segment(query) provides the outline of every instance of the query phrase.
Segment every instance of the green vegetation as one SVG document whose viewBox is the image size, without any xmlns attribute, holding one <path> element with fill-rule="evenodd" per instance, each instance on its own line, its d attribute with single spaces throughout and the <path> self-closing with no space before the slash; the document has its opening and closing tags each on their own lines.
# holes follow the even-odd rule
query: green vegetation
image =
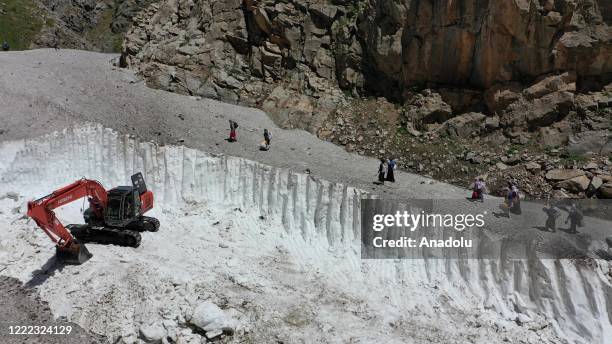
<svg viewBox="0 0 612 344">
<path fill-rule="evenodd" d="M 3 12 L 0 15 L 0 43 L 6 41 L 8 42 L 12 50 L 20 50 L 29 49 L 42 27 L 44 22 L 44 18 L 42 10 L 36 6 L 32 0 L 2 0 L 0 3 L 0 8 Z"/>
<path fill-rule="evenodd" d="M 408 133 L 407 128 L 403 126 L 397 126 L 396 133 L 397 135 L 402 136 L 407 135 Z"/>
<path fill-rule="evenodd" d="M 563 154 L 563 159 L 560 161 L 565 165 L 569 165 L 575 162 L 577 164 L 583 164 L 589 160 L 586 156 L 579 154 L 571 152 L 567 152 L 569 153 Z"/>
<path fill-rule="evenodd" d="M 96 49 L 105 52 L 121 52 L 122 44 L 122 35 L 119 33 L 112 33 L 111 26 L 113 22 L 113 9 L 109 7 L 101 16 L 95 27 L 94 27 L 86 32 L 85 37 L 88 41 L 93 43 Z"/>
</svg>

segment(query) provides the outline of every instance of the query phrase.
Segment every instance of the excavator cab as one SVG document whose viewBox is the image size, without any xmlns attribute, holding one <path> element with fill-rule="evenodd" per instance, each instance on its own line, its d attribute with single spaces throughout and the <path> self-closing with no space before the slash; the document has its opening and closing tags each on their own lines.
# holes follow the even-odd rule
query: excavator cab
<svg viewBox="0 0 612 344">
<path fill-rule="evenodd" d="M 139 216 L 140 202 L 140 196 L 137 189 L 131 186 L 120 186 L 112 189 L 108 192 L 108 203 L 105 215 L 105 223 L 110 226 L 125 228 Z"/>
<path fill-rule="evenodd" d="M 129 227 L 141 214 L 142 202 L 140 197 L 148 191 L 141 172 L 131 176 L 132 186 L 119 186 L 108 191 L 108 204 L 104 217 L 104 221 L 107 225 L 115 227 L 124 228 Z"/>
</svg>

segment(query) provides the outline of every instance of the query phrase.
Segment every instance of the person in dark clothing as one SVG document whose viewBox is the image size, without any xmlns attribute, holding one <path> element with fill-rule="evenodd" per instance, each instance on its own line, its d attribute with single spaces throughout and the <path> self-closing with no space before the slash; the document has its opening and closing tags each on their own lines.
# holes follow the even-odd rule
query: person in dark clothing
<svg viewBox="0 0 612 344">
<path fill-rule="evenodd" d="M 5 51 L 9 51 L 10 49 L 9 43 L 6 41 L 4 41 L 2 45 L 2 50 Z"/>
<path fill-rule="evenodd" d="M 234 121 L 233 120 L 229 120 L 230 130 L 230 135 L 228 140 L 229 142 L 233 142 L 237 141 L 236 129 L 238 128 L 238 124 Z"/>
<path fill-rule="evenodd" d="M 378 181 L 382 184 L 384 185 L 384 182 L 386 178 L 388 171 L 388 162 L 386 159 L 382 158 L 381 157 L 378 173 Z"/>
<path fill-rule="evenodd" d="M 546 213 L 547 217 L 545 224 L 545 229 L 548 230 L 550 229 L 552 232 L 556 232 L 556 221 L 559 216 L 560 216 L 560 211 L 555 205 L 549 204 L 547 206 L 542 209 Z"/>
<path fill-rule="evenodd" d="M 583 214 L 582 213 L 576 206 L 575 204 L 572 204 L 571 208 L 570 208 L 568 216 L 565 222 L 566 224 L 570 222 L 569 232 L 572 233 L 578 233 L 577 228 L 578 227 L 582 227 Z"/>
<path fill-rule="evenodd" d="M 267 147 L 268 146 L 269 148 L 271 140 L 271 136 L 270 132 L 266 129 L 264 129 L 264 139 Z"/>
<path fill-rule="evenodd" d="M 394 171 L 396 168 L 396 164 L 397 166 L 396 160 L 393 158 L 391 158 L 388 163 L 388 168 L 387 173 L 386 180 L 391 182 L 395 182 Z"/>
</svg>

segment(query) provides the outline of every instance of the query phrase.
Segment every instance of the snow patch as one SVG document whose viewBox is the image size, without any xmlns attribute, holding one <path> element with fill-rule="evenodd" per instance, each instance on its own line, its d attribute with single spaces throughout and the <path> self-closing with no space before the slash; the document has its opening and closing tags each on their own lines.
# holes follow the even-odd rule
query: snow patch
<svg viewBox="0 0 612 344">
<path fill-rule="evenodd" d="M 43 274 L 37 272 L 52 255 L 52 247 L 40 230 L 17 214 L 6 211 L 16 204 L 10 198 L 0 200 L 0 234 L 18 233 L 17 241 L 0 241 L 0 269 L 38 287 L 56 314 L 68 316 L 84 327 L 129 342 L 140 336 L 159 334 L 146 326 L 163 323 L 169 338 L 193 338 L 187 319 L 194 308 L 211 308 L 196 313 L 199 327 L 217 332 L 227 326 L 214 306 L 220 304 L 238 323 L 235 337 L 250 337 L 254 342 L 301 338 L 309 342 L 334 338 L 345 342 L 357 337 L 366 342 L 442 342 L 451 335 L 479 343 L 500 342 L 507 337 L 538 344 L 541 340 L 607 343 L 612 336 L 612 286 L 598 261 L 541 260 L 535 257 L 519 261 L 491 260 L 444 260 L 430 259 L 361 261 L 360 256 L 360 199 L 365 191 L 286 169 L 272 167 L 241 158 L 214 155 L 184 147 L 158 145 L 137 140 L 96 125 L 68 129 L 43 138 L 2 144 L 9 149 L 0 161 L 0 195 L 17 191 L 22 199 L 32 199 L 81 177 L 100 180 L 107 187 L 129 183 L 131 174 L 141 170 L 157 201 L 151 215 L 161 219 L 161 232 L 144 234 L 142 246 L 135 250 L 92 245 L 93 259 L 84 267 L 68 267 Z M 65 216 L 80 217 L 77 207 Z M 207 307 L 201 300 L 214 300 Z"/>
</svg>

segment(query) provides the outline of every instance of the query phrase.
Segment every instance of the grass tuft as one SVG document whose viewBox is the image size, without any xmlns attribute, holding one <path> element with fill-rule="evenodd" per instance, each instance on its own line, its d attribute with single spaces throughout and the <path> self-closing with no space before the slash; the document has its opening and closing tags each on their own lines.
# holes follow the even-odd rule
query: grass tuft
<svg viewBox="0 0 612 344">
<path fill-rule="evenodd" d="M 40 31 L 44 23 L 43 11 L 30 0 L 1 0 L 0 7 L 4 14 L 0 13 L 0 44 L 5 41 L 9 43 L 11 50 L 22 50 L 29 49 L 31 45 Z"/>
</svg>

